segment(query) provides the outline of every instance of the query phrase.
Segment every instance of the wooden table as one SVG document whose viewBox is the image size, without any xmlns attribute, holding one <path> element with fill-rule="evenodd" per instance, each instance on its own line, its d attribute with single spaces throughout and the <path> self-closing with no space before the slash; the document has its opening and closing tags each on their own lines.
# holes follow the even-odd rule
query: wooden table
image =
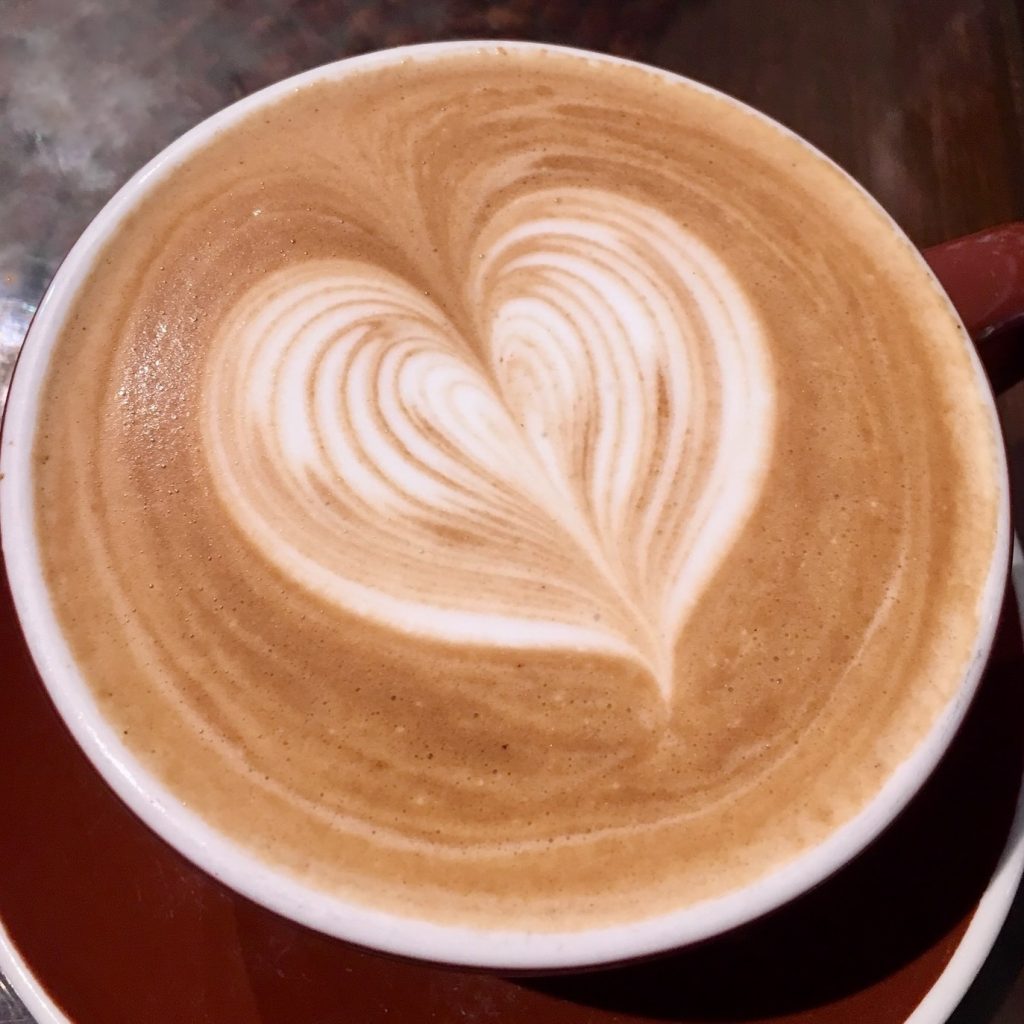
<svg viewBox="0 0 1024 1024">
<path fill-rule="evenodd" d="M 1024 15 L 1015 0 L 518 0 L 175 0 L 0 0 L 0 393 L 29 319 L 60 259 L 89 220 L 130 173 L 188 127 L 227 103 L 279 78 L 333 59 L 387 45 L 446 38 L 499 37 L 533 39 L 606 50 L 664 66 L 716 86 L 766 111 L 816 144 L 870 189 L 916 242 L 922 246 L 1024 215 Z M 954 1021 L 958 1024 L 1017 1024 L 1024 1019 L 1024 901 L 1018 900 L 996 951 Z M 1024 386 L 1019 386 L 1000 401 L 1017 494 L 1024 494 Z M 0 1023 L 29 1020 L 0 980 Z"/>
</svg>

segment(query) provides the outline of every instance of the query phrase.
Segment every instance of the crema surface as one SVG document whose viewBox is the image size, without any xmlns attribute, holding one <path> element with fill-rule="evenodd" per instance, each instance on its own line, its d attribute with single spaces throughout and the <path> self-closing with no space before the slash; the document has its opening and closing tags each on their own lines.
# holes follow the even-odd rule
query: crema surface
<svg viewBox="0 0 1024 1024">
<path fill-rule="evenodd" d="M 191 808 L 265 859 L 328 893 L 433 920 L 547 929 L 595 926 L 664 912 L 754 881 L 849 821 L 916 746 L 962 682 L 976 634 L 980 597 L 993 559 L 1000 491 L 996 439 L 960 329 L 911 248 L 843 174 L 773 125 L 711 93 L 638 67 L 515 48 L 417 58 L 303 88 L 230 128 L 161 179 L 111 241 L 77 298 L 46 380 L 36 451 L 37 530 L 57 614 L 86 680 L 126 745 Z"/>
</svg>

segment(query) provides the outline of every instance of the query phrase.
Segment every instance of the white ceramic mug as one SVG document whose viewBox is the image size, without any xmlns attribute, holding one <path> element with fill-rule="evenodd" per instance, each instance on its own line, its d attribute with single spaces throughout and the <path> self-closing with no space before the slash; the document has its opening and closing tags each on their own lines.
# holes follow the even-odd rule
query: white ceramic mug
<svg viewBox="0 0 1024 1024">
<path fill-rule="evenodd" d="M 224 128 L 297 90 L 324 80 L 341 80 L 357 70 L 388 65 L 413 56 L 423 60 L 458 49 L 520 48 L 531 43 L 435 43 L 380 52 L 343 61 L 296 76 L 238 102 L 189 131 L 136 174 L 102 210 L 63 262 L 34 320 L 12 383 L 0 444 L 0 521 L 5 561 L 21 625 L 45 685 L 72 733 L 103 777 L 136 814 L 181 853 L 227 885 L 279 913 L 323 932 L 387 952 L 440 962 L 515 970 L 550 969 L 605 963 L 650 954 L 713 936 L 761 915 L 813 887 L 870 843 L 895 817 L 933 771 L 963 717 L 986 663 L 1004 591 L 1010 547 L 1008 488 L 1005 482 L 997 538 L 971 663 L 956 694 L 912 756 L 895 771 L 868 807 L 817 846 L 763 879 L 727 895 L 652 918 L 586 931 L 538 933 L 457 927 L 404 918 L 340 900 L 306 886 L 253 856 L 200 819 L 139 763 L 104 719 L 76 665 L 52 610 L 40 563 L 33 513 L 32 453 L 40 392 L 54 345 L 74 296 L 105 242 L 154 186 Z M 977 356 L 973 356 L 980 386 L 998 433 L 994 403 Z M 622 63 L 615 58 L 586 53 L 597 65 Z M 922 282 L 931 273 L 922 259 Z"/>
</svg>

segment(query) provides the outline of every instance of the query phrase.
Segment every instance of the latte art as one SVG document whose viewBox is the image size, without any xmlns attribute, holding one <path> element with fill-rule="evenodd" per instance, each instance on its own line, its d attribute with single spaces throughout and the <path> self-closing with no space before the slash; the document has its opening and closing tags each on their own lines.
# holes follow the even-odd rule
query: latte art
<svg viewBox="0 0 1024 1024">
<path fill-rule="evenodd" d="M 475 311 L 474 335 L 464 338 L 437 307 L 407 282 L 371 264 L 337 261 L 302 262 L 267 277 L 241 299 L 211 342 L 210 367 L 202 386 L 204 443 L 225 508 L 270 561 L 315 594 L 391 627 L 447 641 L 521 648 L 565 647 L 632 656 L 649 672 L 667 700 L 673 695 L 675 643 L 682 621 L 755 501 L 771 447 L 772 386 L 759 324 L 736 282 L 708 248 L 655 210 L 602 191 L 573 189 L 525 196 L 485 227 L 466 275 L 466 306 Z"/>
<path fill-rule="evenodd" d="M 1002 500 L 995 428 L 950 307 L 886 219 L 841 173 L 775 126 L 709 92 L 642 68 L 553 52 L 486 48 L 356 70 L 284 93 L 152 177 L 145 197 L 113 234 L 73 303 L 43 385 L 34 458 L 37 536 L 53 608 L 80 672 L 120 743 L 193 812 L 278 871 L 343 900 L 433 922 L 556 933 L 643 919 L 737 891 L 815 847 L 867 807 L 950 704 L 971 661 Z"/>
</svg>

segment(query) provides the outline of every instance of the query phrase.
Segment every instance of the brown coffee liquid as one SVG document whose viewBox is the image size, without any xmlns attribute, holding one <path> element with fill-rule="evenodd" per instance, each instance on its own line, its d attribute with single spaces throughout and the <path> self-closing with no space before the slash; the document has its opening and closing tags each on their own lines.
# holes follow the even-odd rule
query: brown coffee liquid
<svg viewBox="0 0 1024 1024">
<path fill-rule="evenodd" d="M 641 68 L 513 49 L 408 60 L 302 89 L 229 129 L 158 183 L 109 243 L 68 318 L 44 391 L 36 454 L 37 529 L 56 611 L 87 681 L 128 748 L 196 812 L 270 862 L 332 894 L 433 920 L 546 929 L 584 927 L 661 913 L 751 882 L 816 843 L 863 808 L 934 723 L 965 675 L 994 549 L 1000 491 L 997 438 L 958 324 L 909 245 L 845 177 L 780 129 L 716 96 Z"/>
</svg>

